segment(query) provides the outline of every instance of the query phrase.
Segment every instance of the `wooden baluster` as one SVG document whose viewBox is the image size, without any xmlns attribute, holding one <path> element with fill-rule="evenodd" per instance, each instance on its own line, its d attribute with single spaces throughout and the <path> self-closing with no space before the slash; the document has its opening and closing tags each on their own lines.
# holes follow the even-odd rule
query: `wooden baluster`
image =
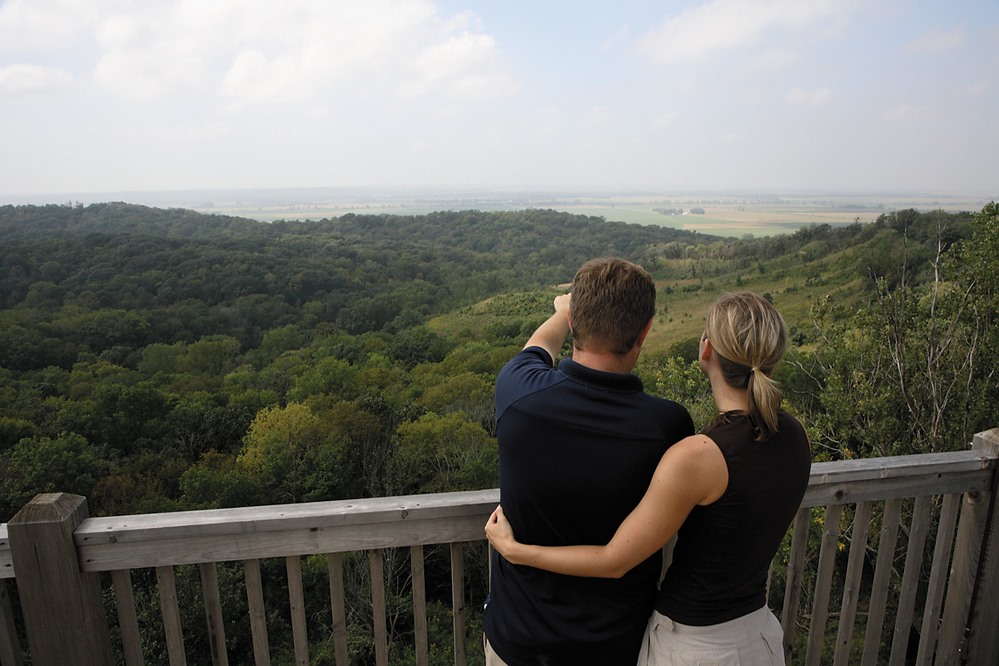
<svg viewBox="0 0 999 666">
<path fill-rule="evenodd" d="M 7 666 L 22 666 L 22 660 L 20 643 L 15 626 L 9 594 L 9 590 L 6 579 L 0 578 L 0 664 Z"/>
<path fill-rule="evenodd" d="M 465 666 L 466 662 L 465 643 L 465 619 L 463 551 L 461 543 L 450 543 L 451 563 L 452 595 L 452 604 L 455 666 Z"/>
<path fill-rule="evenodd" d="M 923 557 L 923 550 L 927 534 L 932 500 L 930 496 L 916 497 L 909 533 L 909 539 L 904 570 L 902 579 L 892 644 L 892 649 L 889 666 L 899 666 L 905 665 L 910 634 L 913 624 L 914 607 Z"/>
<path fill-rule="evenodd" d="M 781 623 L 784 636 L 784 645 L 785 659 L 790 662 L 790 648 L 793 641 L 797 625 L 797 617 L 803 585 L 803 576 L 811 518 L 811 509 L 806 507 L 799 509 L 794 520 L 791 545 L 786 572 L 785 593 L 781 617 Z"/>
<path fill-rule="evenodd" d="M 222 612 L 216 565 L 213 561 L 199 564 L 201 581 L 212 660 L 213 666 L 228 666 L 224 624 Z"/>
<path fill-rule="evenodd" d="M 944 497 L 936 538 L 933 559 L 920 635 L 916 666 L 929 666 L 933 662 L 943 602 L 943 596 L 949 570 L 955 530 L 961 499 L 961 494 L 949 494 Z"/>
<path fill-rule="evenodd" d="M 422 544 L 410 547 L 410 555 L 412 576 L 414 625 L 416 656 L 416 666 L 428 666 L 429 658 L 426 592 L 425 584 L 424 550 Z"/>
<path fill-rule="evenodd" d="M 187 663 L 184 648 L 181 621 L 176 590 L 175 573 L 172 566 L 161 566 L 156 568 L 157 582 L 159 592 L 161 612 L 163 619 L 166 644 L 170 666 L 183 666 Z"/>
<path fill-rule="evenodd" d="M 879 655 L 890 581 L 893 565 L 899 527 L 901 519 L 902 498 L 893 498 L 886 501 L 883 508 L 882 527 L 879 540 L 877 557 L 868 612 L 868 621 L 865 633 L 864 649 L 861 663 L 867 666 L 875 666 L 879 661 Z"/>
<path fill-rule="evenodd" d="M 141 647 L 141 643 L 130 573 L 128 569 L 111 571 L 119 625 L 121 633 L 123 650 L 126 666 L 141 666 L 144 662 Z"/>
<path fill-rule="evenodd" d="M 369 564 L 371 580 L 372 606 L 376 666 L 388 666 L 388 635 L 386 621 L 387 612 L 383 552 L 379 550 L 369 551 Z"/>
<path fill-rule="evenodd" d="M 244 560 L 244 573 L 246 584 L 246 590 L 255 666 L 270 666 L 269 646 L 262 584 L 259 561 L 258 559 Z"/>
<path fill-rule="evenodd" d="M 843 595 L 839 618 L 834 664 L 844 666 L 850 664 L 850 652 L 858 602 L 864 561 L 866 554 L 872 508 L 872 502 L 861 502 L 855 507 L 854 524 Z"/>
<path fill-rule="evenodd" d="M 347 666 L 349 658 L 347 635 L 344 580 L 343 579 L 343 556 L 341 552 L 327 554 L 330 589 L 332 624 L 331 630 L 334 644 L 335 660 L 337 666 Z"/>
<path fill-rule="evenodd" d="M 299 556 L 289 556 L 285 558 L 288 581 L 288 588 L 293 638 L 295 661 L 298 666 L 309 666 L 310 662 L 305 609 L 303 584 L 301 570 L 301 560 Z"/>
<path fill-rule="evenodd" d="M 840 533 L 840 521 L 843 505 L 836 504 L 827 507 L 816 580 L 811 622 L 805 664 L 820 664 L 825 632 L 832 577 Z"/>
</svg>

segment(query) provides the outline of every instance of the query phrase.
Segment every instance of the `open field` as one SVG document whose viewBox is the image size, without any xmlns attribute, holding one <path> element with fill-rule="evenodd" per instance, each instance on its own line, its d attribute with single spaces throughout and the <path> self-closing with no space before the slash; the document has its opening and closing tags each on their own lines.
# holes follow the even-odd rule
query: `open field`
<svg viewBox="0 0 999 666">
<path fill-rule="evenodd" d="M 440 210 L 473 209 L 487 211 L 518 210 L 528 208 L 546 208 L 634 224 L 658 225 L 727 237 L 764 236 L 793 232 L 803 226 L 826 224 L 837 226 L 858 222 L 873 222 L 880 214 L 906 208 L 921 210 L 978 211 L 989 201 L 984 198 L 968 197 L 865 195 L 671 195 L 667 194 L 594 196 L 554 194 L 480 194 L 444 193 L 437 196 L 417 196 L 409 194 L 324 199 L 291 203 L 240 201 L 222 201 L 192 206 L 198 212 L 231 214 L 263 221 L 334 218 L 348 213 L 418 215 Z M 682 209 L 684 214 L 663 214 L 655 209 Z M 703 213 L 692 214 L 690 209 L 703 209 Z"/>
<path fill-rule="evenodd" d="M 82 204 L 118 201 L 165 208 L 182 208 L 208 214 L 232 215 L 267 222 L 279 220 L 317 220 L 349 214 L 373 214 L 420 215 L 443 210 L 507 211 L 529 209 L 551 209 L 634 224 L 666 226 L 726 237 L 765 236 L 794 232 L 800 227 L 821 224 L 839 225 L 873 221 L 882 213 L 909 208 L 919 210 L 978 211 L 998 196 L 942 194 L 842 193 L 797 193 L 667 192 L 605 193 L 558 191 L 501 191 L 464 189 L 436 190 L 314 187 L 306 188 L 99 193 L 14 197 L 0 203 L 33 204 L 76 202 Z M 666 214 L 657 211 L 682 209 L 684 215 Z M 689 214 L 693 208 L 703 209 L 703 214 Z"/>
</svg>

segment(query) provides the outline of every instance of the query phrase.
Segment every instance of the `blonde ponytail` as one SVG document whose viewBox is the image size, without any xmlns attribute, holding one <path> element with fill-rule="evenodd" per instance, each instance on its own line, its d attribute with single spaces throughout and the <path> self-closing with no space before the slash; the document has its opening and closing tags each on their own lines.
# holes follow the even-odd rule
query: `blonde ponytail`
<svg viewBox="0 0 999 666">
<path fill-rule="evenodd" d="M 778 430 L 778 412 L 782 401 L 778 383 L 772 379 L 771 374 L 783 356 L 786 347 L 787 331 L 783 318 L 770 302 L 751 292 L 738 292 L 724 295 L 709 308 L 706 324 L 706 334 L 718 356 L 725 380 L 730 386 L 747 390 L 750 417 L 758 431 L 756 439 L 763 442 Z"/>
</svg>

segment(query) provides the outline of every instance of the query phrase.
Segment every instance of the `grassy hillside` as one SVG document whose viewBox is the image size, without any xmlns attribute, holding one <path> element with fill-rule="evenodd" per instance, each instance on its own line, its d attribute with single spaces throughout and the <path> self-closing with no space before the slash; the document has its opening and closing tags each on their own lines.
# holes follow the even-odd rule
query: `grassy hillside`
<svg viewBox="0 0 999 666">
<path fill-rule="evenodd" d="M 865 298 L 865 279 L 861 272 L 864 255 L 869 252 L 865 242 L 821 256 L 813 256 L 799 248 L 771 259 L 759 260 L 747 265 L 741 260 L 710 262 L 704 259 L 660 259 L 651 269 L 658 288 L 658 314 L 646 343 L 646 353 L 667 353 L 675 344 L 700 336 L 707 307 L 722 293 L 727 291 L 748 290 L 769 295 L 782 313 L 792 331 L 810 327 L 813 304 L 828 299 L 843 304 L 855 303 Z M 551 303 L 555 296 L 568 290 L 569 284 L 553 285 L 550 289 L 511 293 L 492 297 L 470 306 L 438 316 L 429 322 L 428 327 L 440 333 L 451 332 L 473 337 L 491 337 L 499 333 L 522 342 L 551 311 Z"/>
</svg>

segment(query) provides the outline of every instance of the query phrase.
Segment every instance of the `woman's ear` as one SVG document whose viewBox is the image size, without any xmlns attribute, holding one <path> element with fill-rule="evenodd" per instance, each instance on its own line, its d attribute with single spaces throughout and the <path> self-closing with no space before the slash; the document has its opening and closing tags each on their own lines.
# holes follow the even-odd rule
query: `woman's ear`
<svg viewBox="0 0 999 666">
<path fill-rule="evenodd" d="M 713 349 L 711 346 L 710 339 L 704 338 L 701 342 L 699 352 L 699 360 L 706 362 L 713 357 Z"/>
</svg>

